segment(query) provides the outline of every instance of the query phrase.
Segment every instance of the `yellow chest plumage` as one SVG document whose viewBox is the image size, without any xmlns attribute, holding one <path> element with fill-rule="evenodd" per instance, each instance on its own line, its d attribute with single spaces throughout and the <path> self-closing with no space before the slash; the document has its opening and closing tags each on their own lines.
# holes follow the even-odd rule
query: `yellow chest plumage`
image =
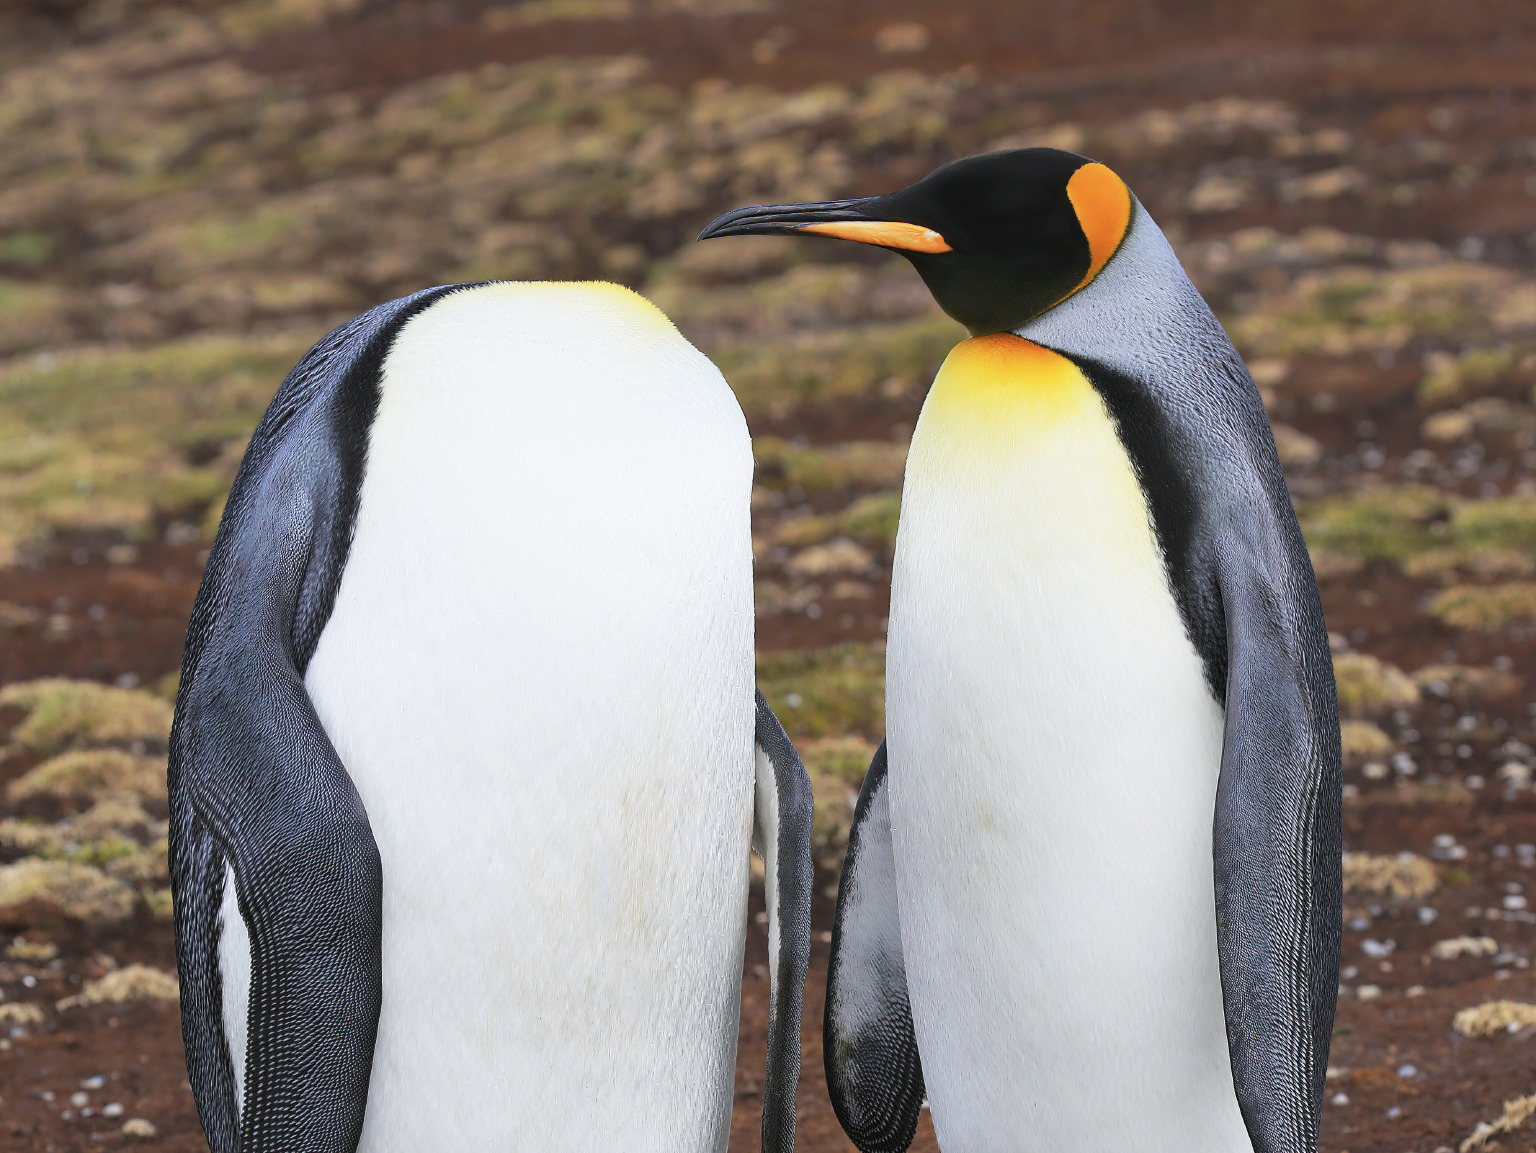
<svg viewBox="0 0 1536 1153">
<path fill-rule="evenodd" d="M 1055 549 L 1049 538 L 1063 531 L 1073 539 L 1071 551 L 1085 558 L 1096 553 L 1145 575 L 1149 562 L 1162 571 L 1145 497 L 1106 405 L 1079 367 L 1063 356 L 1009 333 L 968 339 L 952 350 L 936 378 L 915 432 L 907 488 L 936 488 L 952 498 L 993 504 L 1023 497 L 1028 505 L 1008 528 L 1020 535 L 1018 543 Z"/>
</svg>

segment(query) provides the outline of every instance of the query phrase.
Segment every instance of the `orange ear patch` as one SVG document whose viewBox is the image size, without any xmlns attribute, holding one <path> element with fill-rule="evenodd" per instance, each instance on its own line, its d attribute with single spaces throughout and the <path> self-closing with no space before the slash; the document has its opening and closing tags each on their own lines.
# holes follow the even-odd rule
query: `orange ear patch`
<svg viewBox="0 0 1536 1153">
<path fill-rule="evenodd" d="M 1129 189 L 1117 175 L 1102 163 L 1089 163 L 1078 169 L 1067 182 L 1067 193 L 1088 242 L 1090 253 L 1090 266 L 1086 275 L 1073 291 L 1081 289 L 1099 273 L 1121 243 L 1129 227 L 1132 201 Z"/>
<path fill-rule="evenodd" d="M 931 253 L 951 252 L 951 247 L 938 232 L 922 226 L 903 222 L 873 221 L 841 221 L 803 225 L 799 231 L 886 247 Z"/>
</svg>

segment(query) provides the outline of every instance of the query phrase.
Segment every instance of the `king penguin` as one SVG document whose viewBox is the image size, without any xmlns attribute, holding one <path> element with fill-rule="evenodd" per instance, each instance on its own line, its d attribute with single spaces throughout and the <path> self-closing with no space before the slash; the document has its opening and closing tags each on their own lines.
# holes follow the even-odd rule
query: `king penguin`
<svg viewBox="0 0 1536 1153">
<path fill-rule="evenodd" d="M 973 334 L 949 353 L 923 405 L 908 457 L 893 569 L 887 657 L 887 734 L 862 785 L 838 899 L 823 1038 L 828 1083 L 840 1122 L 865 1153 L 906 1149 L 925 1095 L 945 1153 L 1108 1149 L 1149 1153 L 1305 1153 L 1314 1150 L 1337 991 L 1341 909 L 1341 755 L 1331 659 L 1314 575 L 1292 510 L 1261 398 L 1241 360 L 1144 207 L 1110 168 L 1064 151 L 1030 148 L 961 159 L 896 193 L 862 200 L 741 208 L 714 221 L 702 235 L 819 234 L 882 246 L 907 256 L 944 310 Z"/>
<path fill-rule="evenodd" d="M 191 1086 L 213 1153 L 421 1153 L 528 1149 L 724 1153 L 730 1131 L 751 848 L 765 860 L 772 985 L 762 1148 L 793 1149 L 802 988 L 809 952 L 811 798 L 804 769 L 754 683 L 750 444 L 742 412 L 719 372 L 644 298 L 612 284 L 497 283 L 436 287 L 375 308 L 324 337 L 289 374 L 255 432 L 234 483 L 191 617 L 170 749 L 171 855 L 184 1034 Z"/>
</svg>

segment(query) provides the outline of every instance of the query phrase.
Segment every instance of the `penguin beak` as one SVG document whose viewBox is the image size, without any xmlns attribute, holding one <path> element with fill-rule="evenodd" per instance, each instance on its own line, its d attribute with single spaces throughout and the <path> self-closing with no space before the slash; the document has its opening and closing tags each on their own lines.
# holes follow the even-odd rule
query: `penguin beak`
<svg viewBox="0 0 1536 1153">
<path fill-rule="evenodd" d="M 919 224 L 875 219 L 861 209 L 875 198 L 789 205 L 768 205 L 747 207 L 727 212 L 709 224 L 699 235 L 698 240 L 727 236 L 784 233 L 821 235 L 900 250 L 933 253 L 949 252 L 951 247 L 939 232 Z"/>
</svg>

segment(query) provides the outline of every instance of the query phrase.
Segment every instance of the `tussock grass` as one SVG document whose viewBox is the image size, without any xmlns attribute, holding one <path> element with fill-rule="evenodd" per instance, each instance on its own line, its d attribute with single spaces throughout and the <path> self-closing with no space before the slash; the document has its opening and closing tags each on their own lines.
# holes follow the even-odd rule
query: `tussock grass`
<svg viewBox="0 0 1536 1153">
<path fill-rule="evenodd" d="M 0 910 L 33 901 L 55 908 L 65 916 L 89 923 L 113 923 L 127 920 L 132 914 L 136 899 L 134 888 L 92 866 L 73 862 L 29 857 L 0 868 Z"/>
<path fill-rule="evenodd" d="M 1454 1030 L 1467 1038 L 1491 1037 L 1504 1032 L 1510 1032 L 1536 1023 L 1536 1005 L 1504 1000 L 1490 1002 L 1459 1011 L 1452 1022 Z"/>
<path fill-rule="evenodd" d="M 136 1001 L 175 1001 L 179 996 L 179 986 L 175 975 L 141 964 L 134 964 L 109 973 L 100 979 L 86 983 L 80 994 L 60 1000 L 56 1007 L 61 1012 L 77 1007 L 98 1004 L 121 1004 Z"/>
<path fill-rule="evenodd" d="M 1419 689 L 1402 670 L 1393 665 L 1366 654 L 1354 653 L 1340 653 L 1333 658 L 1341 714 L 1353 718 L 1368 718 L 1382 715 L 1394 709 L 1408 707 L 1419 700 Z"/>
<path fill-rule="evenodd" d="M 11 732 L 11 740 L 32 751 L 45 754 L 88 745 L 121 744 L 138 741 L 164 746 L 169 732 L 173 710 L 168 703 L 148 693 L 105 686 L 93 682 L 48 678 L 9 685 L 0 690 L 0 704 L 26 709 L 27 717 Z M 51 771 L 65 774 L 107 771 L 98 763 L 95 769 L 88 768 L 86 762 L 70 762 Z"/>
<path fill-rule="evenodd" d="M 1462 936 L 1437 942 L 1430 948 L 1430 956 L 1437 960 L 1454 960 L 1464 956 L 1477 957 L 1496 955 L 1498 951 L 1498 942 L 1490 937 L 1478 937 Z"/>
<path fill-rule="evenodd" d="M 1430 614 L 1445 625 L 1461 630 L 1488 633 L 1497 633 L 1512 625 L 1536 623 L 1536 582 L 1521 581 L 1491 586 L 1458 585 L 1447 589 L 1436 595 L 1429 607 Z"/>
<path fill-rule="evenodd" d="M 1438 888 L 1438 877 L 1432 863 L 1410 852 L 1393 855 L 1376 855 L 1346 852 L 1343 856 L 1343 887 L 1346 894 L 1380 896 L 1400 900 L 1420 899 Z"/>
<path fill-rule="evenodd" d="M 1471 1153 L 1486 1146 L 1492 1138 L 1521 1129 L 1532 1116 L 1536 1116 L 1536 1095 L 1518 1098 L 1504 1103 L 1502 1115 L 1492 1122 L 1480 1122 L 1469 1137 L 1462 1141 L 1458 1148 L 1460 1153 Z"/>
<path fill-rule="evenodd" d="M 1352 758 L 1384 757 L 1394 749 L 1393 739 L 1373 722 L 1347 719 L 1341 722 L 1341 737 L 1344 756 Z"/>
<path fill-rule="evenodd" d="M 113 796 L 127 795 L 145 800 L 164 800 L 166 793 L 166 762 L 164 758 L 137 756 L 114 749 L 90 749 L 66 753 L 38 765 L 8 786 L 7 798 L 13 805 L 37 798 L 48 798 L 76 808 Z"/>
</svg>

